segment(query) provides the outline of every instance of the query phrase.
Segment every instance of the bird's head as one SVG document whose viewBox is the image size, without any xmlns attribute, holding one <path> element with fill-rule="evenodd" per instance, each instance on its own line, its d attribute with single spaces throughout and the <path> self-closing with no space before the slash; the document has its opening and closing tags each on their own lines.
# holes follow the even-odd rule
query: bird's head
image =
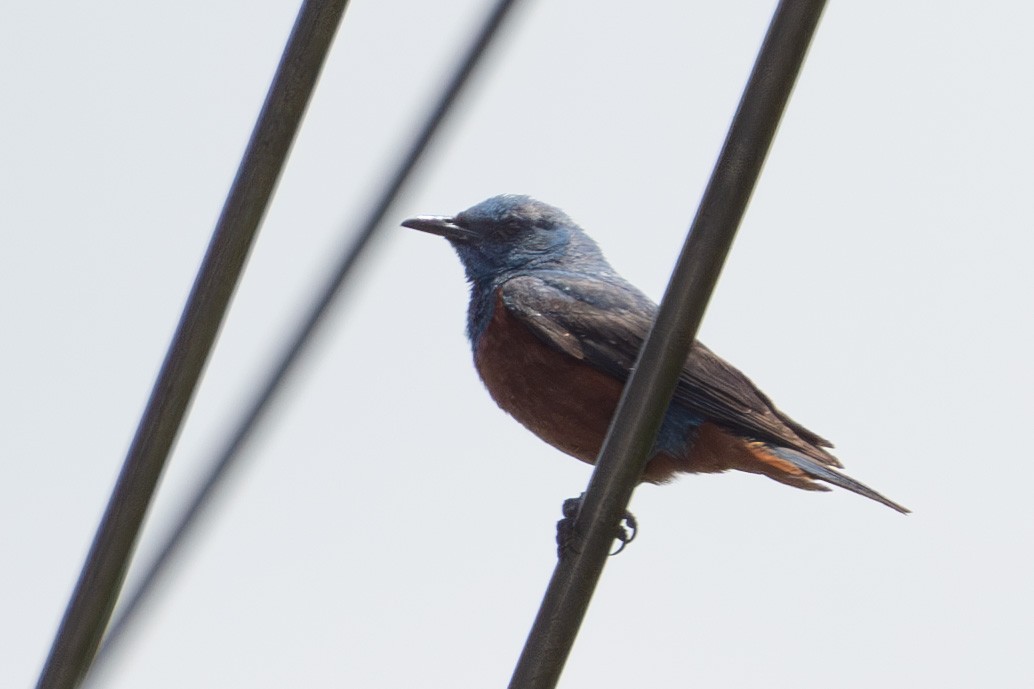
<svg viewBox="0 0 1034 689">
<path fill-rule="evenodd" d="M 560 209 L 522 195 L 499 195 L 482 202 L 454 216 L 419 216 L 402 221 L 404 226 L 444 237 L 451 243 L 463 263 L 468 279 L 474 282 L 489 281 L 509 273 L 537 269 L 601 272 L 611 271 L 596 243 Z"/>
</svg>

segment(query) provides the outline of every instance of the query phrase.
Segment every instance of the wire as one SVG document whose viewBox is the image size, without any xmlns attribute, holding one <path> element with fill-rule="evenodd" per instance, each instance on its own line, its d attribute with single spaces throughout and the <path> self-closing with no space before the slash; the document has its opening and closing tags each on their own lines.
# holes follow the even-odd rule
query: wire
<svg viewBox="0 0 1034 689">
<path fill-rule="evenodd" d="M 70 689 L 78 685 L 89 669 L 115 605 L 144 518 L 172 446 L 180 428 L 250 250 L 347 2 L 343 0 L 307 0 L 302 6 L 234 180 L 158 376 L 39 679 L 37 689 Z"/>
<path fill-rule="evenodd" d="M 663 299 L 657 317 L 622 396 L 572 529 L 577 542 L 559 561 L 509 685 L 511 689 L 551 689 L 555 687 L 604 566 L 614 534 L 638 482 L 728 251 L 753 189 L 822 10 L 825 0 L 783 0 L 778 6 Z"/>
<path fill-rule="evenodd" d="M 373 205 L 356 236 L 309 310 L 305 318 L 286 346 L 271 374 L 251 404 L 184 509 L 153 560 L 147 567 L 137 588 L 126 597 L 98 655 L 98 664 L 106 662 L 115 651 L 163 574 L 208 505 L 233 465 L 240 460 L 243 448 L 307 346 L 344 284 L 346 279 L 393 205 L 430 142 L 454 104 L 489 45 L 496 36 L 515 0 L 500 0 L 491 11 L 465 55 L 381 195 Z"/>
</svg>

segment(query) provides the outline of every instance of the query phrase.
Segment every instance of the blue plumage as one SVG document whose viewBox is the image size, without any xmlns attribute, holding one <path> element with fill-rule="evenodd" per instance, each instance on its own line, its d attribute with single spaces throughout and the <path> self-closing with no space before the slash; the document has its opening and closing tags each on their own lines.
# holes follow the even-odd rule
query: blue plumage
<svg viewBox="0 0 1034 689">
<path fill-rule="evenodd" d="M 622 388 L 655 315 L 657 305 L 613 270 L 595 242 L 562 211 L 524 195 L 495 196 L 452 217 L 422 216 L 406 220 L 402 225 L 445 237 L 458 253 L 471 286 L 467 331 L 479 373 L 497 403 L 548 443 L 584 461 L 594 462 Z M 758 473 L 798 488 L 827 491 L 816 479 L 848 489 L 906 513 L 906 509 L 836 470 L 841 463 L 826 450 L 832 444 L 784 415 L 744 374 L 696 342 L 681 374 L 643 480 L 661 484 L 679 472 L 718 472 L 732 469 Z"/>
</svg>

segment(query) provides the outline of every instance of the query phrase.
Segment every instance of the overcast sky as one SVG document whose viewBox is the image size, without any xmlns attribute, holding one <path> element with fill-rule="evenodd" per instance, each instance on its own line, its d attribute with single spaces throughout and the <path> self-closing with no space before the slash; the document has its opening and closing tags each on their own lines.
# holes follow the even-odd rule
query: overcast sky
<svg viewBox="0 0 1034 689">
<path fill-rule="evenodd" d="M 561 682 L 562 687 L 1030 687 L 1034 682 L 1034 511 L 1031 506 L 1034 352 L 1032 11 L 1027 3 L 833 2 L 827 10 L 702 328 L 701 339 L 752 377 L 786 412 L 833 441 L 850 474 L 915 510 L 907 517 L 845 491 L 813 495 L 749 474 L 694 477 L 635 492 L 640 538 L 608 566 Z M 656 299 L 661 295 L 774 7 L 773 2 L 531 2 L 522 5 L 440 138 L 230 486 L 105 679 L 105 687 L 502 687 L 506 684 L 554 564 L 554 527 L 562 500 L 584 490 L 589 468 L 545 445 L 496 408 L 475 375 L 464 331 L 466 288 L 458 261 L 444 241 L 396 226 L 411 214 L 456 212 L 498 192 L 527 193 L 564 208 L 598 240 L 616 268 Z M 23 688 L 35 683 L 297 10 L 295 2 L 99 2 L 0 4 L 0 316 L 4 333 L 0 372 L 0 549 L 0 685 Z M 348 11 L 142 538 L 144 560 L 350 235 L 486 8 L 476 1 L 354 2 Z"/>
</svg>

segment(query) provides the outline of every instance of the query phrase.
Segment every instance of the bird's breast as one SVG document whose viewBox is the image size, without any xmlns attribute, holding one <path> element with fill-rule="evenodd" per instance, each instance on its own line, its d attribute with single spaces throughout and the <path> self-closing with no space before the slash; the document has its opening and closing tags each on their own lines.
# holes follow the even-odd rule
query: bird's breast
<svg viewBox="0 0 1034 689">
<path fill-rule="evenodd" d="M 622 382 L 569 354 L 550 347 L 509 311 L 497 292 L 493 310 L 486 326 L 474 347 L 475 365 L 484 383 L 497 404 L 540 438 L 560 450 L 587 463 L 595 463 L 623 388 Z M 666 483 L 678 472 L 718 472 L 730 468 L 729 453 L 708 435 L 696 452 L 689 452 L 701 422 L 685 414 L 672 416 L 669 411 L 665 427 L 674 424 L 665 435 L 671 435 L 671 447 L 656 447 L 644 470 L 642 481 L 654 483 Z"/>
<path fill-rule="evenodd" d="M 622 383 L 572 356 L 549 347 L 508 311 L 497 292 L 491 318 L 474 347 L 475 365 L 484 383 L 497 404 L 535 434 L 558 449 L 588 463 L 595 461 L 623 387 Z"/>
</svg>

